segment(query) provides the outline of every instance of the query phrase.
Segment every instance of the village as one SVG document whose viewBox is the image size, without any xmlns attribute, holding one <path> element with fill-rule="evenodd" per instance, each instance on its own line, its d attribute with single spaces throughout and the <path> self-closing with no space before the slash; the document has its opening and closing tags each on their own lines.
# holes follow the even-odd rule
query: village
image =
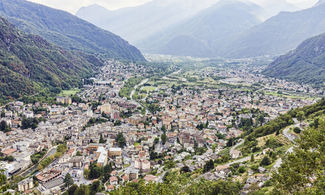
<svg viewBox="0 0 325 195">
<path fill-rule="evenodd" d="M 227 149 L 230 161 L 243 159 L 241 152 L 233 147 L 242 142 L 241 135 L 246 131 L 245 126 L 258 127 L 295 108 L 313 104 L 318 98 L 309 98 L 324 93 L 311 87 L 263 77 L 257 72 L 248 72 L 241 70 L 221 70 L 211 67 L 189 72 L 181 68 L 161 77 L 152 77 L 152 72 L 156 69 L 134 64 L 126 64 L 116 61 L 109 61 L 99 72 L 96 77 L 85 80 L 83 89 L 73 96 L 57 96 L 55 104 L 42 103 L 26 104 L 20 101 L 14 101 L 0 108 L 1 117 L 0 121 L 9 131 L 0 131 L 0 145 L 1 157 L 0 166 L 7 178 L 20 176 L 22 180 L 17 183 L 19 193 L 27 193 L 36 189 L 42 194 L 60 194 L 66 188 L 65 179 L 68 174 L 76 185 L 89 185 L 100 177 L 105 179 L 101 181 L 105 191 L 109 192 L 129 182 L 137 182 L 140 178 L 147 182 L 162 182 L 165 175 L 170 169 L 188 169 L 192 171 L 202 169 L 209 160 L 219 159 L 219 153 Z M 228 178 L 230 163 L 224 163 L 215 168 L 215 172 L 203 176 L 211 180 Z M 137 85 L 124 86 L 131 78 L 138 78 Z M 258 175 L 264 180 L 266 175 Z M 124 87 L 125 94 L 120 94 Z M 230 140 L 236 140 L 230 144 Z"/>
</svg>

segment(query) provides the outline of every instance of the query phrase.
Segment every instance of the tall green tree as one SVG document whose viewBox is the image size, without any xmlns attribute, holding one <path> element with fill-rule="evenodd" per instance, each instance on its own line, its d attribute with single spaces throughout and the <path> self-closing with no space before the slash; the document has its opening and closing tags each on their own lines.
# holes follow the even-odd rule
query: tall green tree
<svg viewBox="0 0 325 195">
<path fill-rule="evenodd" d="M 126 145 L 126 140 L 123 134 L 124 133 L 118 133 L 117 137 L 116 138 L 117 145 L 121 148 L 124 148 Z"/>
<path fill-rule="evenodd" d="M 161 140 L 163 145 L 165 145 L 165 144 L 167 141 L 167 137 L 166 133 L 163 133 L 161 136 Z"/>
<path fill-rule="evenodd" d="M 65 186 L 69 188 L 70 186 L 74 184 L 74 183 L 73 179 L 69 173 L 67 174 L 66 175 L 64 179 Z"/>
</svg>

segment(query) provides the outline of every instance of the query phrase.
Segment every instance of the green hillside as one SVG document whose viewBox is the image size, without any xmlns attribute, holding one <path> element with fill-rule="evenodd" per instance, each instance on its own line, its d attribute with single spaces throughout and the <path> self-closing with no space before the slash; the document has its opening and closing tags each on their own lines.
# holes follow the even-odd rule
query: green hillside
<svg viewBox="0 0 325 195">
<path fill-rule="evenodd" d="M 102 64 L 99 60 L 93 57 L 83 54 L 73 53 L 52 45 L 42 38 L 34 35 L 28 35 L 18 30 L 4 18 L 0 18 L 0 86 L 0 99 L 17 98 L 23 95 L 38 93 L 40 89 L 46 88 L 53 92 L 58 92 L 62 89 L 67 89 L 79 86 L 81 78 L 91 75 L 95 67 Z"/>
<path fill-rule="evenodd" d="M 323 86 L 325 81 L 325 34 L 323 34 L 318 36 L 311 38 L 305 41 L 297 47 L 297 49 L 287 54 L 280 57 L 270 64 L 268 68 L 263 71 L 263 75 L 264 74 L 268 76 L 304 83 L 311 84 L 319 86 Z"/>
<path fill-rule="evenodd" d="M 137 61 L 144 61 L 145 59 L 139 50 L 118 36 L 112 33 L 99 28 L 69 13 L 44 6 L 23 0 L 0 0 L 0 15 L 7 19 L 21 30 L 28 33 L 39 35 L 49 41 L 66 49 L 85 52 L 94 54 L 98 54 L 104 57 Z"/>
</svg>

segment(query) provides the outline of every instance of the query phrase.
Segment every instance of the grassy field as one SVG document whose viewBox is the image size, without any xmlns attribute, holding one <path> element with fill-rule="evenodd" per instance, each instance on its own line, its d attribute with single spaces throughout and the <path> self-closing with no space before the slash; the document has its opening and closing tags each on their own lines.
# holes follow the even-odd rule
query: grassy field
<svg viewBox="0 0 325 195">
<path fill-rule="evenodd" d="M 80 89 L 71 89 L 69 90 L 64 90 L 58 95 L 61 96 L 71 96 L 72 94 L 72 96 L 78 93 L 79 91 L 80 93 Z"/>
<path fill-rule="evenodd" d="M 144 86 L 146 87 L 143 87 L 140 89 L 148 92 L 151 92 L 156 90 L 156 87 L 148 86 Z"/>
</svg>

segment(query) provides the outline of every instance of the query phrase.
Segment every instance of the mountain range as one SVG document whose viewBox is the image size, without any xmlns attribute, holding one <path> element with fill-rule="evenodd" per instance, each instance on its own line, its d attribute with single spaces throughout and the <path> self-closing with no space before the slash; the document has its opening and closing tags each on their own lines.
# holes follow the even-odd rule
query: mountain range
<svg viewBox="0 0 325 195">
<path fill-rule="evenodd" d="M 30 35 L 20 31 L 13 25 L 9 23 L 6 19 L 0 17 L 0 99 L 17 98 L 26 95 L 36 94 L 47 89 L 53 92 L 58 92 L 62 89 L 68 89 L 74 87 L 78 87 L 82 78 L 89 76 L 94 72 L 95 68 L 104 64 L 96 58 L 88 55 L 77 52 L 72 52 L 65 50 L 50 43 L 37 35 Z"/>
<path fill-rule="evenodd" d="M 263 9 L 255 4 L 242 2 L 234 0 L 229 0 L 227 1 L 221 1 L 208 9 L 205 9 L 194 17 L 177 24 L 137 44 L 137 46 L 145 52 L 154 53 L 185 56 L 204 57 L 214 57 L 218 56 L 220 50 L 227 44 L 228 40 L 236 36 L 240 32 L 244 31 L 260 23 L 254 12 L 260 11 Z"/>
<path fill-rule="evenodd" d="M 325 4 L 320 2 L 318 5 L 307 9 L 295 12 L 282 12 L 262 23 L 251 28 L 245 32 L 241 33 L 235 40 L 231 41 L 223 51 L 222 56 L 235 58 L 250 57 L 269 55 L 279 55 L 287 52 L 297 47 L 300 43 L 309 38 L 325 32 Z"/>
<path fill-rule="evenodd" d="M 309 21 L 309 14 L 299 14 L 306 12 L 314 12 L 317 6 L 310 8 L 310 10 L 296 11 L 300 9 L 285 0 L 277 0 L 271 1 L 267 0 L 259 1 L 254 1 L 256 4 L 249 0 L 217 0 L 201 1 L 205 5 L 199 6 L 201 2 L 190 0 L 187 7 L 183 0 L 154 0 L 143 5 L 135 7 L 111 11 L 97 5 L 81 8 L 76 15 L 105 29 L 109 29 L 134 43 L 139 48 L 144 52 L 148 53 L 152 53 L 201 57 L 225 57 L 230 58 L 253 57 L 264 55 L 278 55 L 288 51 L 294 48 L 304 40 L 323 32 L 322 24 L 313 34 L 309 32 L 314 24 L 320 22 L 324 18 L 322 13 L 315 12 L 316 22 Z M 292 34 L 298 30 L 285 25 L 289 20 L 294 28 L 296 21 L 303 21 L 298 26 L 306 23 L 306 28 L 302 30 L 307 32 L 297 33 L 288 39 L 288 34 Z M 281 41 L 277 41 L 278 35 Z"/>
<path fill-rule="evenodd" d="M 133 43 L 135 43 L 144 39 L 169 27 L 170 26 L 183 20 L 214 4 L 217 0 L 205 0 L 201 1 L 193 0 L 154 0 L 139 6 L 135 7 L 124 8 L 112 11 L 95 4 L 87 7 L 82 7 L 75 15 L 98 26 L 104 29 L 109 30 L 119 35 Z"/>
<path fill-rule="evenodd" d="M 0 0 L 0 15 L 7 19 L 21 30 L 28 33 L 39 35 L 47 40 L 68 50 L 80 51 L 93 54 L 97 54 L 104 57 L 137 61 L 144 61 L 145 59 L 139 50 L 118 36 L 108 31 L 99 28 L 92 24 L 80 19 L 73 15 L 66 12 L 54 9 L 24 0 Z"/>
</svg>

